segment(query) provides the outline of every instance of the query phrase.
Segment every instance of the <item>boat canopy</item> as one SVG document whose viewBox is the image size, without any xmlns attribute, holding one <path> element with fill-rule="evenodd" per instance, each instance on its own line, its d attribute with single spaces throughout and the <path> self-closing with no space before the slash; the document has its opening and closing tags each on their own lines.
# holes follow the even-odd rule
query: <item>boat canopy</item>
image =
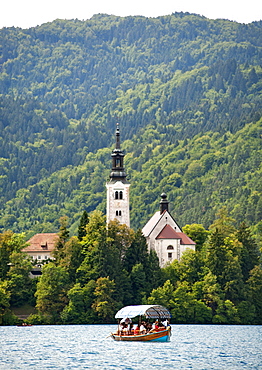
<svg viewBox="0 0 262 370">
<path fill-rule="evenodd" d="M 171 318 L 171 314 L 170 313 L 164 306 L 158 305 L 131 305 L 133 306 L 128 306 L 124 307 L 117 312 L 115 316 L 115 318 L 132 318 L 138 316 L 144 316 L 148 318 L 154 318 L 152 319 L 163 318 Z"/>
</svg>

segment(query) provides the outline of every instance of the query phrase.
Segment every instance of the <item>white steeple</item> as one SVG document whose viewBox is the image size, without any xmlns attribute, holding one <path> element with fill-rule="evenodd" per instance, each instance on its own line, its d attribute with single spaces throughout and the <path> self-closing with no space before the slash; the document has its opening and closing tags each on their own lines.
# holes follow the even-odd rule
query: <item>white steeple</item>
<svg viewBox="0 0 262 370">
<path fill-rule="evenodd" d="M 120 148 L 120 136 L 119 125 L 117 122 L 116 135 L 116 148 L 113 150 L 111 155 L 112 159 L 112 169 L 110 175 L 110 181 L 106 184 L 107 190 L 107 223 L 112 220 L 117 219 L 121 224 L 125 224 L 130 227 L 129 200 L 129 189 L 130 185 L 126 179 L 126 174 L 124 168 L 124 154 Z"/>
</svg>

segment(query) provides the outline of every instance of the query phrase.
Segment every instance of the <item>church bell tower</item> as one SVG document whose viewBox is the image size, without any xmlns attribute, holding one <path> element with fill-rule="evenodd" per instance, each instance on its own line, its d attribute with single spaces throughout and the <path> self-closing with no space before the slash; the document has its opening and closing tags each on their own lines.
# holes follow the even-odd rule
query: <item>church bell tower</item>
<svg viewBox="0 0 262 370">
<path fill-rule="evenodd" d="M 107 223 L 112 220 L 117 219 L 121 224 L 125 224 L 130 227 L 129 200 L 129 189 L 130 185 L 126 179 L 126 174 L 124 168 L 124 154 L 120 147 L 120 134 L 119 125 L 117 122 L 116 135 L 116 145 L 111 155 L 112 159 L 112 169 L 110 175 L 110 181 L 106 183 L 107 191 Z"/>
</svg>

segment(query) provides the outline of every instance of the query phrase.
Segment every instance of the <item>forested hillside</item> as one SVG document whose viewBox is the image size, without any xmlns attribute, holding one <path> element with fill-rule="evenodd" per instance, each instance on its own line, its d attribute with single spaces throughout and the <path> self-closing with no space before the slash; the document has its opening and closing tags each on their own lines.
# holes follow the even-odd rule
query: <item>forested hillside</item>
<svg viewBox="0 0 262 370">
<path fill-rule="evenodd" d="M 141 227 L 158 208 L 159 196 L 162 191 L 166 192 L 171 203 L 171 211 L 181 226 L 190 223 L 202 223 L 206 228 L 214 221 L 216 211 L 225 205 L 239 225 L 244 220 L 258 234 L 261 227 L 262 203 L 261 190 L 261 154 L 262 22 L 255 22 L 247 25 L 225 20 L 213 20 L 187 13 L 177 13 L 157 18 L 133 17 L 119 17 L 100 14 L 86 21 L 73 20 L 69 21 L 59 20 L 30 29 L 6 28 L 0 30 L 1 45 L 0 108 L 0 231 L 10 229 L 16 232 L 26 231 L 28 236 L 38 232 L 58 231 L 58 218 L 67 214 L 71 227 L 71 232 L 75 233 L 83 210 L 90 212 L 96 208 L 105 212 L 105 184 L 110 172 L 110 154 L 113 147 L 116 122 L 120 122 L 122 145 L 126 153 L 125 164 L 131 186 L 131 224 L 134 229 Z"/>
</svg>

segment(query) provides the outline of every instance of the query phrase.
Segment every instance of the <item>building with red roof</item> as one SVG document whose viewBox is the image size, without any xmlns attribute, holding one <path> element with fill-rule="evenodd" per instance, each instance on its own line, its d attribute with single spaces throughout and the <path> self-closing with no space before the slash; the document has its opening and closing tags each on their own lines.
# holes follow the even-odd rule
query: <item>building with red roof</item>
<svg viewBox="0 0 262 370">
<path fill-rule="evenodd" d="M 169 212 L 168 207 L 169 202 L 167 200 L 167 196 L 163 193 L 161 196 L 160 207 L 160 211 L 156 212 L 147 223 L 142 230 L 143 233 L 146 238 L 149 249 L 155 250 L 158 256 L 159 260 L 160 267 L 164 267 L 167 263 L 171 263 L 175 259 L 179 261 L 183 253 L 188 249 L 195 250 L 195 245 L 196 243 L 192 240 L 184 233 L 182 231 L 174 219 Z"/>
<path fill-rule="evenodd" d="M 28 245 L 28 246 L 21 250 L 26 253 L 38 262 L 43 262 L 49 259 L 54 259 L 52 255 L 52 253 L 55 247 L 55 245 L 58 239 L 59 238 L 57 233 L 41 233 L 34 235 L 32 238 L 27 241 Z"/>
</svg>

